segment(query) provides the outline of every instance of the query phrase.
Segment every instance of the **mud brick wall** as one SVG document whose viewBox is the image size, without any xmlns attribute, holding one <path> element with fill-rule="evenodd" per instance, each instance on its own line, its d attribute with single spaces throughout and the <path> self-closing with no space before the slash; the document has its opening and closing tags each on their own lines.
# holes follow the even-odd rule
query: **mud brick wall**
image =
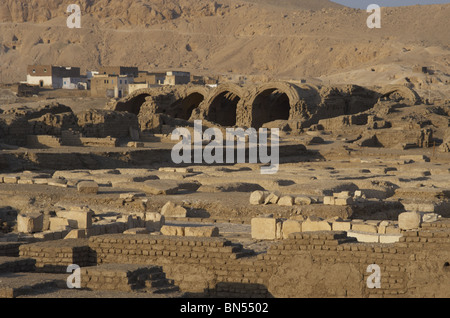
<svg viewBox="0 0 450 318">
<path fill-rule="evenodd" d="M 446 221 L 441 221 L 429 224 L 423 224 L 423 228 L 419 231 L 414 231 L 406 232 L 396 245 L 409 251 L 410 262 L 407 265 L 407 290 L 409 296 L 422 298 L 427 297 L 448 297 L 450 294 L 450 222 Z"/>
<path fill-rule="evenodd" d="M 163 277 L 162 268 L 158 266 L 139 266 L 116 264 L 112 264 L 108 265 L 81 268 L 81 287 L 93 290 L 116 290 L 128 292 L 145 286 L 145 280 Z"/>
<path fill-rule="evenodd" d="M 27 141 L 27 135 L 31 134 L 32 130 L 31 126 L 28 122 L 26 118 L 14 116 L 10 116 L 7 118 L 2 118 L 2 126 L 5 127 L 5 134 L 1 137 L 5 142 L 21 146 L 25 146 Z"/>
<path fill-rule="evenodd" d="M 137 116 L 133 114 L 125 112 L 117 112 L 106 110 L 89 110 L 78 114 L 78 123 L 81 129 L 81 131 L 84 137 L 104 138 L 108 136 L 118 138 L 125 138 L 129 136 L 130 127 L 139 131 L 139 126 Z"/>
<path fill-rule="evenodd" d="M 17 257 L 19 256 L 19 248 L 22 243 L 10 242 L 0 242 L 0 256 L 4 256 Z"/>
<path fill-rule="evenodd" d="M 404 249 L 392 244 L 370 244 L 358 243 L 347 237 L 345 232 L 313 232 L 309 233 L 296 233 L 280 243 L 271 247 L 267 253 L 258 257 L 277 268 L 269 283 L 270 291 L 277 297 L 341 297 L 345 296 L 362 297 L 401 295 L 406 293 L 405 284 L 405 266 L 409 256 Z M 367 272 L 368 266 L 372 264 L 378 265 L 381 271 L 381 289 L 368 289 L 366 281 L 373 272 Z M 308 290 L 309 286 L 318 284 L 323 280 L 322 287 L 315 290 Z M 290 280 L 285 279 L 292 276 Z M 345 268 L 345 272 L 340 271 Z"/>
<path fill-rule="evenodd" d="M 174 280 L 175 285 L 179 286 L 181 290 L 194 293 L 203 293 L 207 290 L 214 290 L 217 283 L 235 283 L 230 289 L 236 289 L 236 284 L 255 284 L 255 286 L 246 285 L 246 294 L 252 290 L 262 294 L 265 287 L 256 284 L 264 282 L 256 273 L 253 262 L 240 264 L 239 258 L 246 255 L 241 245 L 233 245 L 230 241 L 220 238 L 198 238 L 140 235 L 133 236 L 125 235 L 106 235 L 89 239 L 89 245 L 98 264 L 124 263 L 131 264 L 151 264 L 161 266 L 169 279 Z M 221 291 L 226 292 L 226 284 L 222 284 Z M 249 274 L 241 274 L 244 272 Z"/>
<path fill-rule="evenodd" d="M 36 259 L 36 269 L 50 271 L 65 270 L 69 264 L 76 264 L 82 267 L 104 264 L 133 264 L 161 266 L 168 279 L 173 280 L 180 290 L 193 296 L 208 297 L 276 297 L 291 298 L 314 297 L 447 297 L 450 293 L 450 228 L 447 222 L 436 222 L 418 231 L 409 231 L 395 244 L 358 243 L 343 232 L 315 232 L 291 234 L 289 238 L 275 243 L 264 253 L 257 255 L 244 250 L 241 245 L 235 244 L 222 238 L 199 238 L 166 236 L 110 234 L 77 240 L 67 240 L 21 245 L 19 255 Z M 368 288 L 367 281 L 374 272 L 368 272 L 368 267 L 373 264 L 380 266 L 381 288 Z"/>
<path fill-rule="evenodd" d="M 234 246 L 228 241 L 219 238 L 197 239 L 184 237 L 140 236 L 109 235 L 91 238 L 89 243 L 98 263 L 115 263 L 152 264 L 161 266 L 169 279 L 173 279 L 182 291 L 195 295 L 219 297 L 337 297 L 405 297 L 423 294 L 417 282 L 416 277 L 422 267 L 428 267 L 429 255 L 422 255 L 424 249 L 433 255 L 436 248 L 441 248 L 449 242 L 448 234 L 443 230 L 430 234 L 426 231 L 410 232 L 397 244 L 364 244 L 347 237 L 345 232 L 324 232 L 296 233 L 289 239 L 278 242 L 269 249 L 267 253 L 248 257 L 240 246 Z M 374 273 L 366 271 L 371 264 L 379 265 L 381 277 L 381 288 L 368 288 L 367 279 Z M 445 255 L 436 256 L 440 264 Z M 422 245 L 430 243 L 443 245 Z"/>
<path fill-rule="evenodd" d="M 35 260 L 31 258 L 27 258 L 9 257 L 0 256 L 0 273 L 5 273 L 26 272 L 30 272 L 35 270 Z"/>
<path fill-rule="evenodd" d="M 27 146 L 33 148 L 39 148 L 48 147 L 53 148 L 60 147 L 61 143 L 60 138 L 54 137 L 56 136 L 42 135 L 28 135 L 27 138 Z"/>
<path fill-rule="evenodd" d="M 90 251 L 87 240 L 83 239 L 70 239 L 66 240 L 62 240 L 42 242 L 20 245 L 19 252 L 20 257 L 26 257 L 36 259 L 36 270 L 40 272 L 55 273 L 65 273 L 69 265 L 75 264 L 81 267 L 95 265 L 95 260 L 90 260 Z"/>
<path fill-rule="evenodd" d="M 61 136 L 61 132 L 64 130 L 73 129 L 78 129 L 78 119 L 74 113 L 70 112 L 65 112 L 67 113 L 53 114 L 49 113 L 42 116 L 42 117 L 30 120 L 29 122 L 32 127 L 33 131 L 33 135 L 46 135 Z"/>
</svg>

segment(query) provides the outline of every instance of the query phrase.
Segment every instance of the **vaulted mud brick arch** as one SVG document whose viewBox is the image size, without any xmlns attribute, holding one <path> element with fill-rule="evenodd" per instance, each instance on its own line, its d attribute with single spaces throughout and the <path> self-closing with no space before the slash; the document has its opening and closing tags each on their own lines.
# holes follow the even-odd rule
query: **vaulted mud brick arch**
<svg viewBox="0 0 450 318">
<path fill-rule="evenodd" d="M 193 111 L 204 101 L 205 97 L 202 93 L 198 92 L 193 92 L 185 97 L 179 99 L 168 108 L 164 113 L 172 117 L 186 120 L 190 119 Z"/>
<path fill-rule="evenodd" d="M 278 120 L 291 120 L 292 114 L 295 110 L 292 106 L 297 104 L 300 100 L 298 88 L 291 84 L 284 82 L 272 82 L 258 87 L 250 93 L 250 97 L 246 103 L 248 109 L 251 116 L 251 126 L 257 129 L 262 127 L 266 123 Z"/>
<path fill-rule="evenodd" d="M 241 100 L 243 95 L 242 90 L 239 86 L 232 84 L 224 84 L 223 86 L 219 86 L 209 99 L 209 103 L 207 119 L 210 121 L 222 126 L 227 127 L 235 126 L 236 124 L 237 111 L 238 105 Z"/>
<path fill-rule="evenodd" d="M 276 89 L 268 89 L 257 95 L 252 104 L 252 127 L 257 128 L 262 127 L 265 123 L 277 120 L 288 120 L 290 115 L 290 102 L 289 98 L 285 92 L 279 91 Z"/>
<path fill-rule="evenodd" d="M 126 101 L 120 102 L 117 103 L 115 110 L 118 111 L 124 111 L 132 113 L 136 115 L 139 115 L 142 105 L 146 102 L 146 98 L 150 96 L 150 94 L 146 93 L 141 93 L 131 98 Z"/>
</svg>

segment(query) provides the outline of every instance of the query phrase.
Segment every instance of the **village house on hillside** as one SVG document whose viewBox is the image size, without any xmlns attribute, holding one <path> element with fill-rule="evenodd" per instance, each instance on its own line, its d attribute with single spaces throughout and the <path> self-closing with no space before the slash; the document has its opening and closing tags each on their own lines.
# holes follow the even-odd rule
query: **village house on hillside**
<svg viewBox="0 0 450 318">
<path fill-rule="evenodd" d="M 69 88 L 71 84 L 82 82 L 80 68 L 76 67 L 70 67 L 47 65 L 29 65 L 27 69 L 27 84 L 29 85 L 38 86 L 42 88 L 47 88 L 60 89 L 65 86 Z"/>
<path fill-rule="evenodd" d="M 121 98 L 127 96 L 129 93 L 129 85 L 134 82 L 134 77 L 127 75 L 106 75 L 103 74 L 94 76 L 91 80 L 91 96 L 96 97 Z"/>
<path fill-rule="evenodd" d="M 192 76 L 189 72 L 177 71 L 155 72 L 139 71 L 138 67 L 118 66 L 109 66 L 101 67 L 97 70 L 86 71 L 86 75 L 81 75 L 80 68 L 76 67 L 68 67 L 48 65 L 29 65 L 27 72 L 27 79 L 26 84 L 32 86 L 36 86 L 40 88 L 59 89 L 76 89 L 91 90 L 91 97 L 123 98 L 139 89 L 168 85 L 166 86 L 183 85 L 193 83 L 200 85 L 206 85 L 204 77 Z"/>
</svg>

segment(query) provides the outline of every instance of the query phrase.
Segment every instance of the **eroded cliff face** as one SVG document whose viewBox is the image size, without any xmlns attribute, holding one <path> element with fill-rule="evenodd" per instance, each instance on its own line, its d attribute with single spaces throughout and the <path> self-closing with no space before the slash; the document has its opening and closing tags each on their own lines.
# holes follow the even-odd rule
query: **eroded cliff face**
<svg viewBox="0 0 450 318">
<path fill-rule="evenodd" d="M 27 64 L 72 65 L 91 70 L 103 65 L 131 65 L 146 70 L 182 69 L 200 75 L 246 76 L 251 80 L 269 79 L 298 80 L 309 77 L 330 76 L 325 82 L 360 84 L 359 82 L 389 84 L 408 78 L 412 83 L 425 83 L 425 79 L 411 73 L 414 64 L 433 65 L 442 72 L 434 75 L 434 81 L 446 82 L 440 75 L 448 73 L 448 35 L 440 31 L 450 12 L 450 5 L 390 8 L 383 11 L 383 29 L 371 30 L 366 27 L 367 11 L 337 7 L 326 1 L 282 1 L 276 6 L 269 0 L 252 1 L 238 0 L 199 1 L 195 0 L 144 1 L 118 0 L 79 1 L 82 15 L 81 29 L 68 29 L 66 25 L 67 7 L 71 0 L 46 1 L 42 0 L 5 0 L 0 3 L 0 82 L 25 81 Z M 428 21 L 422 25 L 416 21 Z"/>
<path fill-rule="evenodd" d="M 170 20 L 182 17 L 196 17 L 211 16 L 225 13 L 230 6 L 221 5 L 216 2 L 206 1 L 202 0 L 198 1 L 185 0 L 155 1 L 135 1 L 131 0 L 119 1 L 102 0 L 98 1 L 82 0 L 76 3 L 80 5 L 82 12 L 91 15 L 96 18 L 101 22 L 107 23 L 108 20 L 115 19 L 122 21 L 124 25 L 139 25 L 143 26 L 150 25 L 166 20 Z M 28 22 L 40 23 L 58 17 L 64 17 L 68 6 L 74 1 L 66 0 L 57 0 L 53 1 L 39 0 L 4 0 L 0 5 L 0 21 L 17 23 Z"/>
</svg>

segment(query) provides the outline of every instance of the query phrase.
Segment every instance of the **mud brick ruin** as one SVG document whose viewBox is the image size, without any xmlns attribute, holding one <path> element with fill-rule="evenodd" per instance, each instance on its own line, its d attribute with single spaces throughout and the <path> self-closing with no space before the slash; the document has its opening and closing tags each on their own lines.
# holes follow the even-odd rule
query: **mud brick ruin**
<svg viewBox="0 0 450 318">
<path fill-rule="evenodd" d="M 368 88 L 352 85 L 319 87 L 280 82 L 243 86 L 227 83 L 211 88 L 188 85 L 140 90 L 123 99 L 109 103 L 105 109 L 94 109 L 76 113 L 66 106 L 53 102 L 36 109 L 25 107 L 0 113 L 1 152 L 0 157 L 0 254 L 0 297 L 30 297 L 37 294 L 83 297 L 94 291 L 106 296 L 121 293 L 151 297 L 394 297 L 447 297 L 450 292 L 450 216 L 449 103 L 424 104 L 423 98 L 407 86 Z M 171 132 L 178 127 L 193 128 L 193 120 L 202 120 L 203 128 L 216 127 L 222 130 L 231 127 L 280 128 L 280 167 L 275 175 L 260 175 L 261 163 L 175 165 L 171 161 L 171 151 L 176 142 L 171 140 Z M 80 266 L 81 289 L 67 289 L 68 265 Z M 373 273 L 366 270 L 372 265 L 380 266 L 380 288 L 370 288 L 367 282 Z"/>
</svg>

